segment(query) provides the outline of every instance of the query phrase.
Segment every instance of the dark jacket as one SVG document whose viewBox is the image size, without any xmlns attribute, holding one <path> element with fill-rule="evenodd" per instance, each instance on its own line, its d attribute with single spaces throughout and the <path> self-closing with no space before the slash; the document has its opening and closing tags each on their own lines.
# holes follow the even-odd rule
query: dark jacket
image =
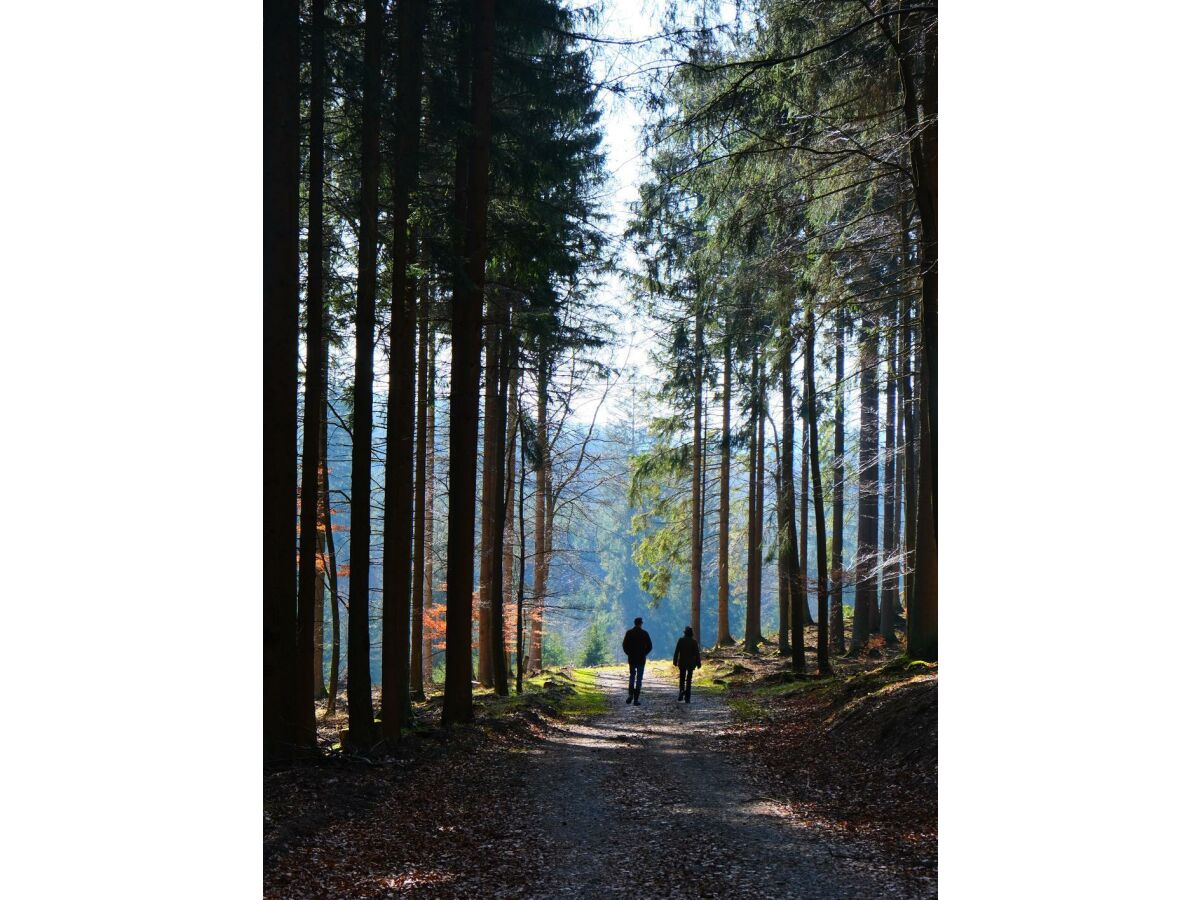
<svg viewBox="0 0 1200 900">
<path fill-rule="evenodd" d="M 682 669 L 691 669 L 701 667 L 700 649 L 697 641 L 693 637 L 683 636 L 678 641 L 674 652 L 673 665 Z"/>
<path fill-rule="evenodd" d="M 648 633 L 637 625 L 626 632 L 622 646 L 631 663 L 643 662 L 652 650 L 652 642 Z"/>
</svg>

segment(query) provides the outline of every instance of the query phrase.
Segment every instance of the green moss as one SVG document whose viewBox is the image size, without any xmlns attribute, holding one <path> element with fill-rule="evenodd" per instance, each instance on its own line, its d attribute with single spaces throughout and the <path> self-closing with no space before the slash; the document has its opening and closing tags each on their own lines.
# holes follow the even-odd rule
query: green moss
<svg viewBox="0 0 1200 900">
<path fill-rule="evenodd" d="M 736 718 L 740 719 L 751 720 L 762 717 L 767 711 L 765 706 L 751 699 L 737 698 L 731 698 L 727 701 L 730 709 Z"/>
</svg>

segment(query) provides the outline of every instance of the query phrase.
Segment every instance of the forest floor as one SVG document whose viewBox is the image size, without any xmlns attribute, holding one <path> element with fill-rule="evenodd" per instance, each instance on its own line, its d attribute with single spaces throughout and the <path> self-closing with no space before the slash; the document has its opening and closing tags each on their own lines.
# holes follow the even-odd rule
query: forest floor
<svg viewBox="0 0 1200 900">
<path fill-rule="evenodd" d="M 621 667 L 568 670 L 535 680 L 523 697 L 479 699 L 477 724 L 445 731 L 436 727 L 437 701 L 417 708 L 424 721 L 397 750 L 367 758 L 327 752 L 318 761 L 268 770 L 265 777 L 264 892 L 269 897 L 610 897 L 936 897 L 936 668 L 881 659 L 838 660 L 835 678 L 793 680 L 778 657 L 729 651 L 706 655 L 689 704 L 678 703 L 672 668 L 659 660 L 648 666 L 641 707 L 624 704 L 626 671 Z M 322 730 L 327 742 L 336 735 L 336 718 Z"/>
</svg>

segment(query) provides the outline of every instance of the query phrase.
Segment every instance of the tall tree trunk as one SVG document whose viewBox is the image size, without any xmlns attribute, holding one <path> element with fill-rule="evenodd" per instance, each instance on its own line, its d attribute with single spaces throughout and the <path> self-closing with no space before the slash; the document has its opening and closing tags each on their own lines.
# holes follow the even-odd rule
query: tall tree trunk
<svg viewBox="0 0 1200 900">
<path fill-rule="evenodd" d="M 800 619 L 805 628 L 817 624 L 809 607 L 809 599 L 812 594 L 812 589 L 809 583 L 809 431 L 805 424 L 808 413 L 804 398 L 804 378 L 800 382 L 800 402 L 799 406 L 800 426 L 800 504 L 797 512 L 800 522 L 800 585 L 802 589 L 803 602 L 799 603 Z"/>
<path fill-rule="evenodd" d="M 817 643 L 818 673 L 824 675 L 833 673 L 829 657 L 828 624 L 828 568 L 826 556 L 826 541 L 823 488 L 820 469 L 819 433 L 815 383 L 815 345 L 817 335 L 813 308 L 810 302 L 806 315 L 807 325 L 805 376 L 806 419 L 808 427 L 808 445 L 812 477 L 817 573 Z"/>
<path fill-rule="evenodd" d="M 545 532 L 544 542 L 546 575 L 546 592 L 541 599 L 539 614 L 537 621 L 538 637 L 537 668 L 541 669 L 543 665 L 544 634 L 549 586 L 553 570 L 552 566 L 554 549 L 554 525 L 556 510 L 552 464 L 548 459 L 546 477 L 547 489 L 546 493 Z"/>
<path fill-rule="evenodd" d="M 810 507 L 809 486 L 809 470 L 808 431 L 805 424 L 806 407 L 802 389 L 800 407 L 802 412 L 800 417 L 802 433 L 801 445 L 801 469 L 800 482 L 801 488 L 797 514 L 799 521 L 799 570 L 802 589 L 802 600 L 797 607 L 802 626 L 806 627 L 815 624 L 809 604 L 811 589 L 808 576 L 809 568 L 809 511 Z"/>
<path fill-rule="evenodd" d="M 904 478 L 904 540 L 905 560 L 903 569 L 904 577 L 904 606 L 906 611 L 910 609 L 913 599 L 917 496 L 916 453 L 918 438 L 918 420 L 914 415 L 914 403 L 912 385 L 914 373 L 911 342 L 912 322 L 909 315 L 910 303 L 907 299 L 903 307 L 903 327 L 901 332 L 902 354 L 904 362 L 904 375 L 901 379 L 901 408 L 905 439 L 903 444 L 905 473 Z"/>
<path fill-rule="evenodd" d="M 424 547 L 424 589 L 423 608 L 431 613 L 433 608 L 434 570 L 434 527 L 436 439 L 436 393 L 437 333 L 430 317 L 429 325 L 427 382 L 425 386 L 427 411 L 427 449 L 424 461 L 425 471 L 425 502 L 424 529 L 426 537 Z M 433 667 L 432 658 L 433 653 L 432 634 L 422 625 L 423 642 L 421 664 L 421 683 L 432 684 Z"/>
<path fill-rule="evenodd" d="M 478 651 L 478 680 L 484 688 L 492 688 L 494 670 L 492 658 L 491 621 L 493 613 L 492 594 L 494 583 L 494 534 L 497 499 L 495 489 L 498 459 L 496 434 L 498 426 L 499 339 L 498 323 L 500 299 L 495 293 L 488 299 L 485 325 L 484 402 L 480 499 L 480 531 L 478 609 L 477 614 L 479 634 Z"/>
<path fill-rule="evenodd" d="M 888 645 L 896 645 L 895 627 L 896 579 L 893 557 L 896 545 L 895 515 L 896 451 L 897 430 L 896 411 L 896 379 L 895 360 L 897 349 L 895 318 L 895 302 L 888 316 L 888 328 L 885 345 L 888 359 L 885 413 L 884 479 L 881 488 L 883 495 L 883 557 L 887 565 L 880 569 L 881 618 L 880 632 Z"/>
<path fill-rule="evenodd" d="M 918 52 L 904 16 L 899 17 L 899 70 L 903 87 L 903 107 L 907 129 L 914 199 L 921 227 L 921 267 L 919 373 L 916 386 L 919 399 L 920 440 L 917 451 L 917 501 L 914 588 L 908 611 L 908 654 L 916 659 L 937 660 L 937 372 L 938 254 L 937 121 L 938 117 L 936 24 L 924 33 L 922 89 L 917 86 L 915 59 Z"/>
<path fill-rule="evenodd" d="M 513 601 L 513 577 L 515 522 L 516 459 L 517 445 L 519 367 L 515 363 L 517 354 L 515 347 L 513 353 L 514 363 L 510 368 L 510 377 L 507 395 L 508 411 L 508 418 L 506 489 L 506 522 L 503 551 L 503 574 L 504 588 L 502 596 L 505 609 L 509 608 Z M 506 677 L 511 668 L 506 647 L 502 655 Z"/>
<path fill-rule="evenodd" d="M 427 497 L 427 459 L 430 443 L 427 431 L 428 419 L 428 404 L 426 400 L 428 377 L 429 307 L 428 281 L 424 278 L 421 285 L 416 386 L 416 436 L 414 500 L 414 538 L 412 558 L 413 579 L 410 603 L 411 621 L 409 668 L 409 682 L 413 695 L 418 699 L 423 699 L 424 613 Z"/>
<path fill-rule="evenodd" d="M 367 0 L 362 141 L 362 189 L 355 328 L 356 338 L 351 503 L 351 530 L 347 681 L 350 746 L 365 749 L 372 741 L 373 713 L 370 664 L 370 580 L 373 394 L 378 246 L 378 198 L 380 154 L 379 142 L 383 17 L 381 0 Z"/>
<path fill-rule="evenodd" d="M 755 347 L 751 362 L 751 404 L 749 428 L 748 465 L 748 491 L 746 593 L 745 648 L 753 653 L 762 642 L 760 593 L 757 586 L 758 568 L 756 562 L 761 560 L 757 529 L 760 516 L 758 512 L 758 426 L 760 415 L 758 408 L 758 353 Z"/>
<path fill-rule="evenodd" d="M 299 334 L 299 251 L 298 242 L 300 165 L 299 142 L 299 2 L 267 0 L 264 9 L 264 474 L 264 748 L 268 758 L 284 753 L 290 745 L 307 743 L 306 731 L 297 720 L 297 611 L 296 508 L 297 354 Z"/>
<path fill-rule="evenodd" d="M 790 596 L 791 654 L 793 670 L 801 674 L 805 670 L 803 620 L 800 608 L 806 601 L 799 559 L 795 507 L 794 456 L 794 416 L 792 380 L 794 337 L 789 314 L 784 314 L 782 321 L 781 376 L 783 408 L 781 478 L 783 525 L 786 530 L 785 552 L 787 557 Z"/>
<path fill-rule="evenodd" d="M 774 444 L 776 463 L 774 476 L 776 497 L 775 507 L 776 513 L 776 548 L 779 616 L 779 634 L 778 639 L 780 655 L 786 657 L 791 655 L 791 577 L 789 569 L 789 555 L 786 548 L 787 538 L 786 509 L 783 499 L 783 456 L 777 436 Z"/>
<path fill-rule="evenodd" d="M 311 35 L 311 73 L 307 244 L 306 349 L 302 454 L 299 553 L 299 606 L 297 656 L 297 675 L 301 689 L 296 699 L 298 725 L 315 740 L 315 708 L 313 702 L 313 685 L 321 693 L 321 664 L 313 660 L 321 641 L 316 635 L 316 611 L 324 606 L 318 566 L 318 469 L 320 454 L 320 426 L 325 410 L 326 361 L 323 357 L 324 305 L 324 243 L 323 239 L 324 135 L 324 0 L 313 0 Z"/>
<path fill-rule="evenodd" d="M 856 558 L 856 593 L 851 652 L 856 652 L 867 644 L 871 629 L 873 609 L 876 605 L 876 581 L 871 572 L 875 566 L 878 525 L 878 400 L 876 372 L 878 356 L 876 323 L 864 315 L 860 330 L 860 412 L 858 534 Z"/>
<path fill-rule="evenodd" d="M 477 456 L 481 326 L 487 241 L 487 219 L 495 17 L 495 0 L 478 0 L 473 35 L 474 57 L 471 149 L 468 176 L 466 255 L 468 266 L 466 291 L 455 291 L 452 315 L 452 339 L 448 537 L 447 568 L 446 675 L 442 721 L 445 726 L 470 721 L 473 717 L 471 674 L 471 616 L 474 558 L 475 481 Z"/>
<path fill-rule="evenodd" d="M 907 486 L 906 471 L 902 458 L 907 437 L 903 412 L 901 408 L 899 384 L 903 376 L 897 375 L 897 405 L 896 442 L 897 446 L 896 477 L 893 486 L 893 531 L 897 545 L 896 554 L 898 558 L 893 583 L 893 612 L 894 626 L 902 630 L 906 629 L 900 591 L 901 580 L 907 563 L 907 554 L 905 548 L 905 532 L 904 509 Z M 898 360 L 897 367 L 898 374 L 900 364 Z"/>
<path fill-rule="evenodd" d="M 523 692 L 525 670 L 524 641 L 526 563 L 525 502 L 525 483 L 526 479 L 525 454 L 521 452 L 522 462 L 518 484 L 517 509 L 517 539 L 519 548 L 518 573 L 518 581 L 516 591 L 516 690 L 519 695 Z"/>
<path fill-rule="evenodd" d="M 323 417 L 321 432 L 322 462 L 321 466 L 323 503 L 322 509 L 327 561 L 327 578 L 329 590 L 331 633 L 331 655 L 328 682 L 328 693 L 326 709 L 327 717 L 335 712 L 339 682 L 341 642 L 340 623 L 340 600 L 338 586 L 338 564 L 332 519 L 328 451 L 328 430 L 327 417 Z M 328 353 L 328 338 L 327 333 L 323 343 Z"/>
<path fill-rule="evenodd" d="M 845 409 L 844 397 L 845 357 L 844 349 L 845 331 L 845 312 L 839 309 L 837 316 L 837 327 L 835 357 L 835 416 L 833 474 L 833 523 L 831 573 L 832 587 L 830 598 L 830 622 L 832 650 L 841 656 L 846 653 L 843 607 L 843 582 L 844 501 Z"/>
<path fill-rule="evenodd" d="M 316 701 L 322 701 L 328 698 L 323 668 L 324 654 L 325 620 L 324 610 L 327 593 L 325 577 L 318 577 L 314 583 L 313 636 L 313 646 L 312 661 L 314 681 L 312 699 Z M 324 550 L 319 544 L 317 555 L 323 566 Z"/>
<path fill-rule="evenodd" d="M 387 436 L 385 472 L 383 570 L 383 634 L 382 726 L 385 739 L 399 739 L 402 729 L 413 721 L 409 678 L 413 565 L 414 503 L 414 429 L 416 374 L 416 317 L 415 290 L 408 270 L 414 257 L 415 232 L 410 234 L 409 211 L 411 190 L 417 175 L 420 122 L 420 85 L 424 4 L 411 0 L 396 5 L 399 40 L 396 77 L 395 137 L 391 156 L 393 199 L 393 258 Z"/>
<path fill-rule="evenodd" d="M 755 605 L 758 610 L 760 624 L 762 615 L 763 571 L 763 548 L 765 528 L 765 438 L 766 410 L 765 406 L 766 390 L 766 371 L 765 360 L 760 356 L 758 360 L 758 376 L 756 383 L 757 434 L 756 439 L 757 449 L 756 480 L 755 492 L 756 494 L 754 532 Z"/>
<path fill-rule="evenodd" d="M 542 348 L 538 363 L 537 388 L 537 437 L 538 449 L 535 481 L 534 542 L 534 585 L 530 615 L 530 637 L 529 670 L 532 675 L 540 671 L 542 627 L 541 619 L 547 586 L 548 566 L 546 519 L 548 492 L 548 438 L 547 415 L 548 391 L 548 361 L 545 356 L 546 351 Z"/>
<path fill-rule="evenodd" d="M 719 578 L 718 601 L 718 645 L 728 646 L 734 643 L 729 624 L 729 543 L 730 521 L 730 426 L 732 347 L 728 334 L 724 342 L 722 418 L 719 503 Z"/>
<path fill-rule="evenodd" d="M 702 537 L 703 501 L 701 492 L 702 482 L 702 430 L 703 394 L 703 313 L 698 296 L 694 324 L 694 367 L 693 390 L 694 394 L 692 460 L 691 509 L 691 624 L 697 643 L 701 643 Z"/>
<path fill-rule="evenodd" d="M 489 661 L 491 665 L 489 679 L 498 695 L 508 695 L 507 673 L 504 650 L 504 602 L 503 557 L 507 502 L 505 484 L 507 471 L 506 450 L 508 433 L 506 396 L 509 381 L 508 362 L 510 338 L 507 321 L 507 304 L 499 311 L 503 317 L 498 324 L 497 372 L 495 405 L 497 410 L 494 434 L 492 537 L 492 572 L 490 598 L 489 633 L 481 636 L 481 648 L 485 643 L 490 647 Z M 483 669 L 481 657 L 481 675 Z"/>
</svg>

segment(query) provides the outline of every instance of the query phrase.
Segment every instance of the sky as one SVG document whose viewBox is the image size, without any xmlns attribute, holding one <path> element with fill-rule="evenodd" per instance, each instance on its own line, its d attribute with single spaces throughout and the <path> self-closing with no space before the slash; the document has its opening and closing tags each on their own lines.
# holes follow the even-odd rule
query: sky
<svg viewBox="0 0 1200 900">
<path fill-rule="evenodd" d="M 637 198 L 639 185 L 647 176 L 647 168 L 638 145 L 645 116 L 631 99 L 603 90 L 599 97 L 602 113 L 603 144 L 610 181 L 603 206 L 610 219 L 604 228 L 613 238 L 622 269 L 633 268 L 638 262 L 621 237 L 631 216 L 631 205 Z M 609 275 L 600 291 L 600 299 L 618 310 L 617 337 L 611 350 L 610 363 L 619 373 L 618 380 L 602 403 L 604 386 L 599 384 L 575 409 L 576 418 L 604 423 L 614 418 L 636 372 L 646 375 L 652 369 L 647 352 L 652 337 L 632 309 L 628 287 L 619 275 Z M 661 30 L 660 3 L 656 0 L 603 0 L 600 20 L 588 30 L 607 39 L 627 40 L 644 38 Z M 642 49 L 603 44 L 597 46 L 593 69 L 597 81 L 608 81 L 619 75 L 633 75 L 646 53 Z M 574 8 L 595 7 L 595 2 L 571 3 Z"/>
</svg>

